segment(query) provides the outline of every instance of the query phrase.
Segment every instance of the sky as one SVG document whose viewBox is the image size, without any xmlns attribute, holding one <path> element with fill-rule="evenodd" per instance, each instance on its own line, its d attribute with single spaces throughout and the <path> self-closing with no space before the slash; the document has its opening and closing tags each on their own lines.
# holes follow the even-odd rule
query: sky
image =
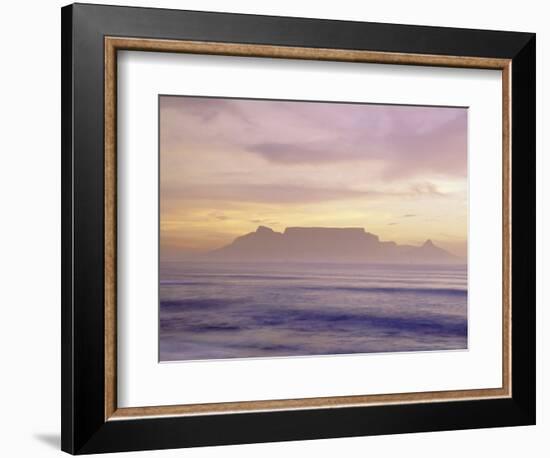
<svg viewBox="0 0 550 458">
<path fill-rule="evenodd" d="M 224 246 L 239 236 L 256 230 L 261 224 L 279 232 L 291 226 L 314 227 L 362 227 L 384 240 L 405 244 L 419 245 L 428 239 L 459 256 L 467 255 L 467 108 L 461 108 L 215 98 L 176 96 L 160 96 L 160 201 L 161 253 L 171 255 L 209 251 Z"/>
</svg>

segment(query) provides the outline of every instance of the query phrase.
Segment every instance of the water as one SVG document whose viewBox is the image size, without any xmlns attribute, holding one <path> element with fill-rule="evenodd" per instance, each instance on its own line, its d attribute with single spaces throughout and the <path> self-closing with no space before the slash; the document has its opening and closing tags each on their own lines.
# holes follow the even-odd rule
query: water
<svg viewBox="0 0 550 458">
<path fill-rule="evenodd" d="M 467 271 L 465 266 L 400 266 L 337 264 L 182 263 L 165 262 L 161 268 L 160 301 L 160 361 L 232 358 L 349 354 L 361 353 L 467 349 Z"/>
</svg>

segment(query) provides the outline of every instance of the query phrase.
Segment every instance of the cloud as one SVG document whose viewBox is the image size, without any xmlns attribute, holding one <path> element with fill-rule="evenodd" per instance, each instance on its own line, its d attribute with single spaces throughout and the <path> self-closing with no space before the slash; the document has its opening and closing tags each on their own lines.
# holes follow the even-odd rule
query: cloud
<svg viewBox="0 0 550 458">
<path fill-rule="evenodd" d="M 247 146 L 248 151 L 259 155 L 270 162 L 286 164 L 309 164 L 367 159 L 370 155 L 364 154 L 364 145 L 351 145 L 346 141 L 342 141 L 335 139 L 326 139 L 325 141 L 313 142 L 296 142 L 292 143 L 282 142 L 264 142 Z"/>
<path fill-rule="evenodd" d="M 214 218 L 220 221 L 225 221 L 230 219 L 231 218 L 222 213 L 213 212 L 208 215 L 212 218 Z"/>
<path fill-rule="evenodd" d="M 228 184 L 219 186 L 181 186 L 172 188 L 164 187 L 161 192 L 163 199 L 180 199 L 213 200 L 270 203 L 307 203 L 346 199 L 381 194 L 373 191 L 359 191 L 342 188 L 326 188 L 269 184 Z"/>
<path fill-rule="evenodd" d="M 161 97 L 161 144 L 167 148 L 184 148 L 189 151 L 211 149 L 221 153 L 239 150 L 259 157 L 268 162 L 285 165 L 335 163 L 346 161 L 365 161 L 366 167 L 369 161 L 376 160 L 384 164 L 383 179 L 393 180 L 434 172 L 441 175 L 465 176 L 467 155 L 467 109 L 462 108 L 311 102 L 303 102 L 187 97 Z"/>
<path fill-rule="evenodd" d="M 465 175 L 467 155 L 467 110 L 457 109 L 426 107 L 384 107 L 368 105 L 360 106 L 366 113 L 359 113 L 357 107 L 349 114 L 357 117 L 357 122 L 349 121 L 348 125 L 325 126 L 323 134 L 315 133 L 308 136 L 308 129 L 295 138 L 283 135 L 274 139 L 248 144 L 247 150 L 273 163 L 292 164 L 377 160 L 385 164 L 384 175 L 386 179 L 395 179 L 409 176 L 428 171 L 446 175 Z M 345 106 L 337 110 L 345 110 Z"/>
<path fill-rule="evenodd" d="M 173 96 L 160 96 L 160 109 L 164 111 L 172 111 L 171 115 L 187 114 L 200 120 L 209 123 L 217 121 L 216 118 L 224 116 L 229 117 L 234 117 L 245 123 L 250 125 L 254 124 L 252 119 L 246 114 L 246 110 L 242 110 L 234 103 L 234 99 L 211 97 Z"/>
<path fill-rule="evenodd" d="M 408 218 L 415 217 L 418 215 L 414 214 L 406 214 L 401 216 L 404 218 Z"/>
<path fill-rule="evenodd" d="M 433 184 L 429 182 L 422 182 L 424 183 L 419 183 L 411 185 L 410 190 L 412 195 L 423 195 L 440 196 L 444 196 L 445 194 L 438 190 L 438 188 Z"/>
<path fill-rule="evenodd" d="M 444 197 L 448 195 L 439 191 L 435 185 L 429 182 L 423 182 L 412 185 L 408 188 L 403 190 L 379 191 L 366 189 L 361 190 L 343 187 L 323 187 L 292 185 L 264 184 L 228 184 L 216 186 L 199 185 L 163 186 L 161 190 L 161 197 L 164 202 L 172 201 L 197 200 L 229 201 L 282 204 L 294 204 L 313 203 L 364 198 L 373 199 L 429 197 Z M 220 220 L 229 219 L 224 214 L 210 215 Z M 251 222 L 258 223 L 266 221 L 258 219 Z"/>
</svg>

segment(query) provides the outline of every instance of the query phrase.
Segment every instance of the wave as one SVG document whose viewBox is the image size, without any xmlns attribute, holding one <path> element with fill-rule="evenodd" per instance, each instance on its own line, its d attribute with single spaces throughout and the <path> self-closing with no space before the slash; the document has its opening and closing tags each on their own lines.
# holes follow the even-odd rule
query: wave
<svg viewBox="0 0 550 458">
<path fill-rule="evenodd" d="M 454 282 L 461 283 L 465 282 L 466 278 L 456 276 L 440 277 L 432 277 L 427 280 L 425 276 L 419 277 L 410 277 L 388 276 L 384 277 L 362 276 L 326 275 L 277 275 L 255 274 L 208 274 L 206 275 L 185 275 L 190 279 L 168 279 L 160 280 L 160 285 L 195 285 L 211 283 L 213 280 L 226 279 L 263 280 L 326 280 L 327 278 L 354 281 L 378 281 L 383 282 L 406 283 L 419 282 L 423 283 L 438 282 Z M 199 278 L 202 280 L 196 280 L 193 278 Z"/>
<path fill-rule="evenodd" d="M 452 335 L 464 337 L 467 333 L 467 318 L 433 313 L 424 315 L 410 314 L 399 316 L 354 310 L 337 310 L 333 309 L 321 310 L 251 307 L 238 308 L 229 315 L 220 313 L 221 309 L 235 304 L 234 301 L 217 300 L 208 302 L 192 300 L 162 301 L 160 326 L 163 331 L 178 331 L 187 334 L 224 333 L 239 331 L 253 331 L 259 334 L 269 328 L 273 333 L 277 329 L 295 333 L 294 336 L 328 336 L 334 333 L 351 337 L 363 336 L 375 329 L 407 334 L 435 335 L 441 337 Z M 184 313 L 180 315 L 178 309 Z"/>
<path fill-rule="evenodd" d="M 447 295 L 467 296 L 467 289 L 445 288 L 432 288 L 400 287 L 367 287 L 345 286 L 335 286 L 325 285 L 323 286 L 297 286 L 296 288 L 307 290 L 323 290 L 355 292 L 391 293 L 413 293 L 424 294 Z"/>
</svg>

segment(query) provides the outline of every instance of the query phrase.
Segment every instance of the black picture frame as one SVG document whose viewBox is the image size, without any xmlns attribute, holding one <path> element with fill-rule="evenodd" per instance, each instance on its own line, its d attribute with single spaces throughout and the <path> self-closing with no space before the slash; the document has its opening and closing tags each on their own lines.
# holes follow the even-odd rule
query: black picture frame
<svg viewBox="0 0 550 458">
<path fill-rule="evenodd" d="M 478 30 L 204 12 L 78 4 L 62 7 L 62 387 L 62 450 L 76 454 L 356 436 L 535 424 L 536 333 L 535 326 L 535 198 L 535 34 L 529 33 Z M 104 227 L 104 40 L 105 36 L 199 41 L 437 55 L 511 59 L 511 66 L 512 243 L 512 394 L 510 398 L 382 405 L 227 414 L 105 420 Z"/>
</svg>

